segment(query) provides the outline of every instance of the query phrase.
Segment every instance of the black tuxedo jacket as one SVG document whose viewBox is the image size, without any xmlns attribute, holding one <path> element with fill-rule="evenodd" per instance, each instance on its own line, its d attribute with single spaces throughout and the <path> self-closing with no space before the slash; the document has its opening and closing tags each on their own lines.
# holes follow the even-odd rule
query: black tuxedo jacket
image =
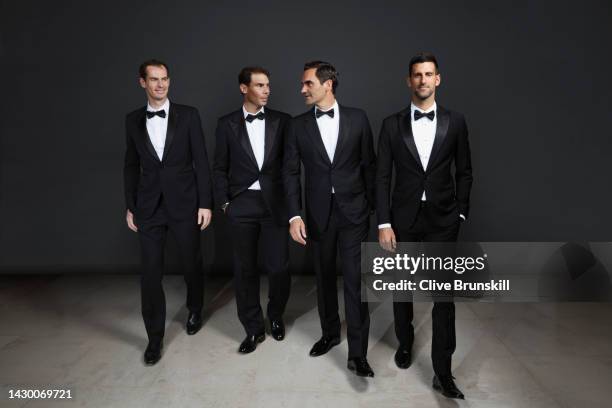
<svg viewBox="0 0 612 408">
<path fill-rule="evenodd" d="M 263 197 L 271 214 L 279 225 L 286 226 L 288 217 L 286 199 L 283 189 L 282 176 L 282 168 L 283 152 L 288 124 L 291 118 L 288 114 L 270 109 L 265 107 L 265 136 L 264 161 L 260 171 L 248 135 L 242 108 L 218 119 L 216 133 L 216 144 L 214 166 L 215 198 L 216 202 L 219 207 L 226 203 L 231 201 L 237 196 L 248 189 L 255 181 L 259 180 Z"/>
<path fill-rule="evenodd" d="M 301 205 L 300 161 L 305 167 L 305 197 L 308 228 L 312 231 L 322 232 L 326 230 L 331 208 L 332 186 L 334 187 L 336 201 L 344 215 L 351 223 L 358 224 L 364 222 L 374 208 L 374 186 L 376 171 L 376 160 L 370 123 L 364 111 L 354 108 L 339 105 L 339 134 L 333 162 L 329 159 L 312 109 L 292 119 L 285 148 L 283 176 L 289 209 L 289 217 L 300 215 Z"/>
<path fill-rule="evenodd" d="M 163 155 L 160 161 L 150 140 L 146 126 L 146 106 L 127 114 L 126 121 L 127 149 L 125 154 L 124 173 L 125 196 L 127 208 L 134 213 L 136 218 L 146 219 L 153 215 L 162 195 L 170 216 L 175 219 L 196 218 L 198 208 L 212 208 L 212 186 L 205 143 L 198 111 L 193 107 L 170 103 L 167 132 Z"/>
<path fill-rule="evenodd" d="M 411 112 L 410 107 L 386 118 L 383 122 L 379 139 L 376 183 L 377 191 L 377 211 L 379 224 L 392 223 L 395 228 L 400 225 L 404 228 L 409 228 L 415 220 L 419 208 L 422 195 L 425 190 L 427 203 L 433 207 L 435 216 L 434 225 L 447 226 L 457 222 L 460 213 L 467 217 L 469 212 L 469 200 L 472 181 L 472 169 L 467 127 L 463 115 L 437 106 L 437 127 L 433 147 L 426 169 L 423 169 L 412 132 L 410 116 Z M 391 177 L 394 164 L 396 175 L 391 204 L 390 199 Z M 454 181 L 450 165 L 455 162 L 455 172 Z"/>
</svg>

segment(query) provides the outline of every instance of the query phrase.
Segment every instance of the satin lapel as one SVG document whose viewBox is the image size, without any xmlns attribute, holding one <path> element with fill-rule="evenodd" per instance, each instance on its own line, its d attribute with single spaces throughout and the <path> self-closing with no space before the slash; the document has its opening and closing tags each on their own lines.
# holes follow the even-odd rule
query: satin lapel
<svg viewBox="0 0 612 408">
<path fill-rule="evenodd" d="M 141 136 L 142 140 L 146 147 L 149 152 L 155 160 L 159 161 L 159 158 L 152 143 L 146 127 L 146 107 L 142 110 L 142 115 L 138 121 L 138 126 Z"/>
<path fill-rule="evenodd" d="M 317 124 L 314 115 L 314 111 L 311 111 L 307 118 L 304 121 L 304 125 L 311 138 L 311 139 L 326 163 L 330 166 L 332 165 L 326 150 Z"/>
<path fill-rule="evenodd" d="M 348 115 L 344 114 L 343 107 L 339 104 L 339 128 L 338 139 L 336 149 L 334 153 L 334 159 L 332 164 L 332 168 L 337 163 L 343 148 L 346 144 L 349 137 L 350 127 L 351 124 Z"/>
<path fill-rule="evenodd" d="M 436 134 L 435 135 L 434 142 L 428 163 L 427 169 L 431 168 L 434 162 L 447 135 L 449 126 L 450 116 L 448 112 L 443 107 L 438 106 L 436 114 L 437 118 Z"/>
<path fill-rule="evenodd" d="M 237 115 L 235 119 L 230 122 L 232 129 L 238 139 L 240 144 L 247 154 L 250 159 L 257 169 L 259 169 L 249 138 L 248 133 L 246 129 L 245 120 L 242 115 Z M 239 112 L 242 114 L 242 111 Z"/>
<path fill-rule="evenodd" d="M 399 115 L 399 126 L 402 137 L 405 144 L 417 163 L 420 169 L 424 172 L 420 157 L 415 143 L 411 125 L 411 111 L 409 107 L 408 109 L 402 112 L 404 113 Z"/>
<path fill-rule="evenodd" d="M 170 149 L 175 136 L 176 128 L 178 120 L 178 113 L 172 103 L 170 103 L 168 123 L 167 128 L 165 144 L 164 145 L 164 149 L 162 157 L 162 161 L 166 159 L 168 154 L 169 149 Z"/>
<path fill-rule="evenodd" d="M 273 116 L 268 113 L 265 119 L 265 133 L 264 156 L 264 161 L 262 167 L 265 166 L 269 158 L 270 153 L 273 146 L 278 129 L 280 122 L 280 117 Z"/>
</svg>

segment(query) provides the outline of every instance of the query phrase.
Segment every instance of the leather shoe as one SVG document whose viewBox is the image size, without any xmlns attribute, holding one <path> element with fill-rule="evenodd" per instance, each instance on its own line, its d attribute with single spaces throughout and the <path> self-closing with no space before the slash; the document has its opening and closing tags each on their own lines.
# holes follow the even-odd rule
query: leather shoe
<svg viewBox="0 0 612 408">
<path fill-rule="evenodd" d="M 150 341 L 145 351 L 144 356 L 144 361 L 146 365 L 153 365 L 157 363 L 161 358 L 161 352 L 163 348 L 163 341 L 156 342 L 154 341 Z"/>
<path fill-rule="evenodd" d="M 446 398 L 464 399 L 464 395 L 457 387 L 453 380 L 455 378 L 452 376 L 443 376 L 439 377 L 434 375 L 433 380 L 433 388 L 437 391 L 441 392 Z"/>
<path fill-rule="evenodd" d="M 271 320 L 270 323 L 271 330 L 271 334 L 274 339 L 278 341 L 282 341 L 284 339 L 285 335 L 285 328 L 284 324 L 282 320 Z"/>
<path fill-rule="evenodd" d="M 352 371 L 358 376 L 365 377 L 374 377 L 374 373 L 372 369 L 368 363 L 366 357 L 357 357 L 348 359 L 347 368 Z"/>
<path fill-rule="evenodd" d="M 265 334 L 262 334 L 256 335 L 248 335 L 241 344 L 238 351 L 243 354 L 247 354 L 252 352 L 256 350 L 257 345 L 265 340 Z"/>
<path fill-rule="evenodd" d="M 398 368 L 402 369 L 406 369 L 410 367 L 412 361 L 411 360 L 411 349 L 400 346 L 396 352 L 395 355 L 394 359 L 396 364 Z"/>
<path fill-rule="evenodd" d="M 190 312 L 187 321 L 186 326 L 186 330 L 188 335 L 193 335 L 195 334 L 199 331 L 202 326 L 202 317 L 201 313 Z"/>
<path fill-rule="evenodd" d="M 185 326 L 187 330 L 187 334 L 191 336 L 192 335 L 196 334 L 202 327 L 202 313 L 189 312 L 189 316 L 187 319 L 187 323 Z"/>
<path fill-rule="evenodd" d="M 330 349 L 340 343 L 340 337 L 335 337 L 323 336 L 320 340 L 315 343 L 310 351 L 310 356 L 315 357 L 320 356 L 327 353 Z"/>
</svg>

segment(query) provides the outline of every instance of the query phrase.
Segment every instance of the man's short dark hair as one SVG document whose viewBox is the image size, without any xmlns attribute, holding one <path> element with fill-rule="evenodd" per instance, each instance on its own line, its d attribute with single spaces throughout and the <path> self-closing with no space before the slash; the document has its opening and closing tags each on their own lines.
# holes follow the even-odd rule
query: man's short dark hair
<svg viewBox="0 0 612 408">
<path fill-rule="evenodd" d="M 270 72 L 265 69 L 259 66 L 253 66 L 249 67 L 243 67 L 238 76 L 238 81 L 241 86 L 243 84 L 248 86 L 251 82 L 252 74 L 257 73 L 263 74 L 270 78 Z"/>
<path fill-rule="evenodd" d="M 412 73 L 412 69 L 413 65 L 420 63 L 428 62 L 432 62 L 434 65 L 436 70 L 436 74 L 439 73 L 438 63 L 436 58 L 433 53 L 427 52 L 420 52 L 411 58 L 409 65 L 409 75 L 413 74 Z"/>
<path fill-rule="evenodd" d="M 166 69 L 167 73 L 167 76 L 170 77 L 169 69 L 167 64 L 159 60 L 155 59 L 151 59 L 142 63 L 139 68 L 139 72 L 140 78 L 145 79 L 146 79 L 147 75 L 147 67 L 150 66 L 162 67 Z"/>
<path fill-rule="evenodd" d="M 304 71 L 314 68 L 317 69 L 315 73 L 321 84 L 322 84 L 328 80 L 332 80 L 332 86 L 333 92 L 335 95 L 337 87 L 339 83 L 338 78 L 339 74 L 336 70 L 334 66 L 327 62 L 323 61 L 313 61 L 305 63 L 304 67 Z"/>
</svg>

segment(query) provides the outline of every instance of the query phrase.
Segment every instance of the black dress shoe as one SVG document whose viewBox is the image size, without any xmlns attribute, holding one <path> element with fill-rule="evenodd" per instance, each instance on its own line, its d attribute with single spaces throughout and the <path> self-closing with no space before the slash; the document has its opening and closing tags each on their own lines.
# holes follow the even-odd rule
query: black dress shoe
<svg viewBox="0 0 612 408">
<path fill-rule="evenodd" d="M 284 324 L 282 320 L 272 320 L 270 321 L 271 333 L 272 337 L 276 340 L 279 341 L 283 340 L 285 336 L 285 328 Z"/>
<path fill-rule="evenodd" d="M 161 352 L 163 348 L 163 341 L 157 342 L 152 342 L 150 341 L 145 351 L 144 356 L 144 361 L 146 365 L 153 365 L 157 363 L 161 358 Z"/>
<path fill-rule="evenodd" d="M 265 334 L 261 334 L 257 335 L 248 335 L 245 339 L 241 344 L 238 351 L 243 354 L 247 354 L 252 352 L 256 350 L 257 345 L 265 340 Z"/>
<path fill-rule="evenodd" d="M 323 355 L 327 353 L 331 348 L 340 343 L 340 337 L 335 337 L 323 336 L 320 340 L 315 343 L 310 351 L 310 356 L 314 357 Z"/>
<path fill-rule="evenodd" d="M 412 361 L 411 360 L 411 349 L 409 348 L 404 347 L 400 346 L 396 352 L 394 357 L 397 367 L 401 369 L 406 369 L 410 367 Z"/>
<path fill-rule="evenodd" d="M 374 373 L 372 369 L 368 363 L 366 357 L 357 357 L 348 359 L 347 368 L 352 371 L 358 376 L 365 377 L 374 377 Z"/>
<path fill-rule="evenodd" d="M 452 376 L 443 376 L 439 377 L 434 375 L 433 380 L 433 388 L 438 391 L 442 393 L 446 398 L 464 399 L 464 395 L 457 387 L 453 380 L 455 378 Z"/>
<path fill-rule="evenodd" d="M 202 317 L 201 313 L 198 313 L 190 312 L 187 321 L 186 326 L 186 330 L 188 335 L 193 335 L 199 331 L 202 326 Z"/>
</svg>

